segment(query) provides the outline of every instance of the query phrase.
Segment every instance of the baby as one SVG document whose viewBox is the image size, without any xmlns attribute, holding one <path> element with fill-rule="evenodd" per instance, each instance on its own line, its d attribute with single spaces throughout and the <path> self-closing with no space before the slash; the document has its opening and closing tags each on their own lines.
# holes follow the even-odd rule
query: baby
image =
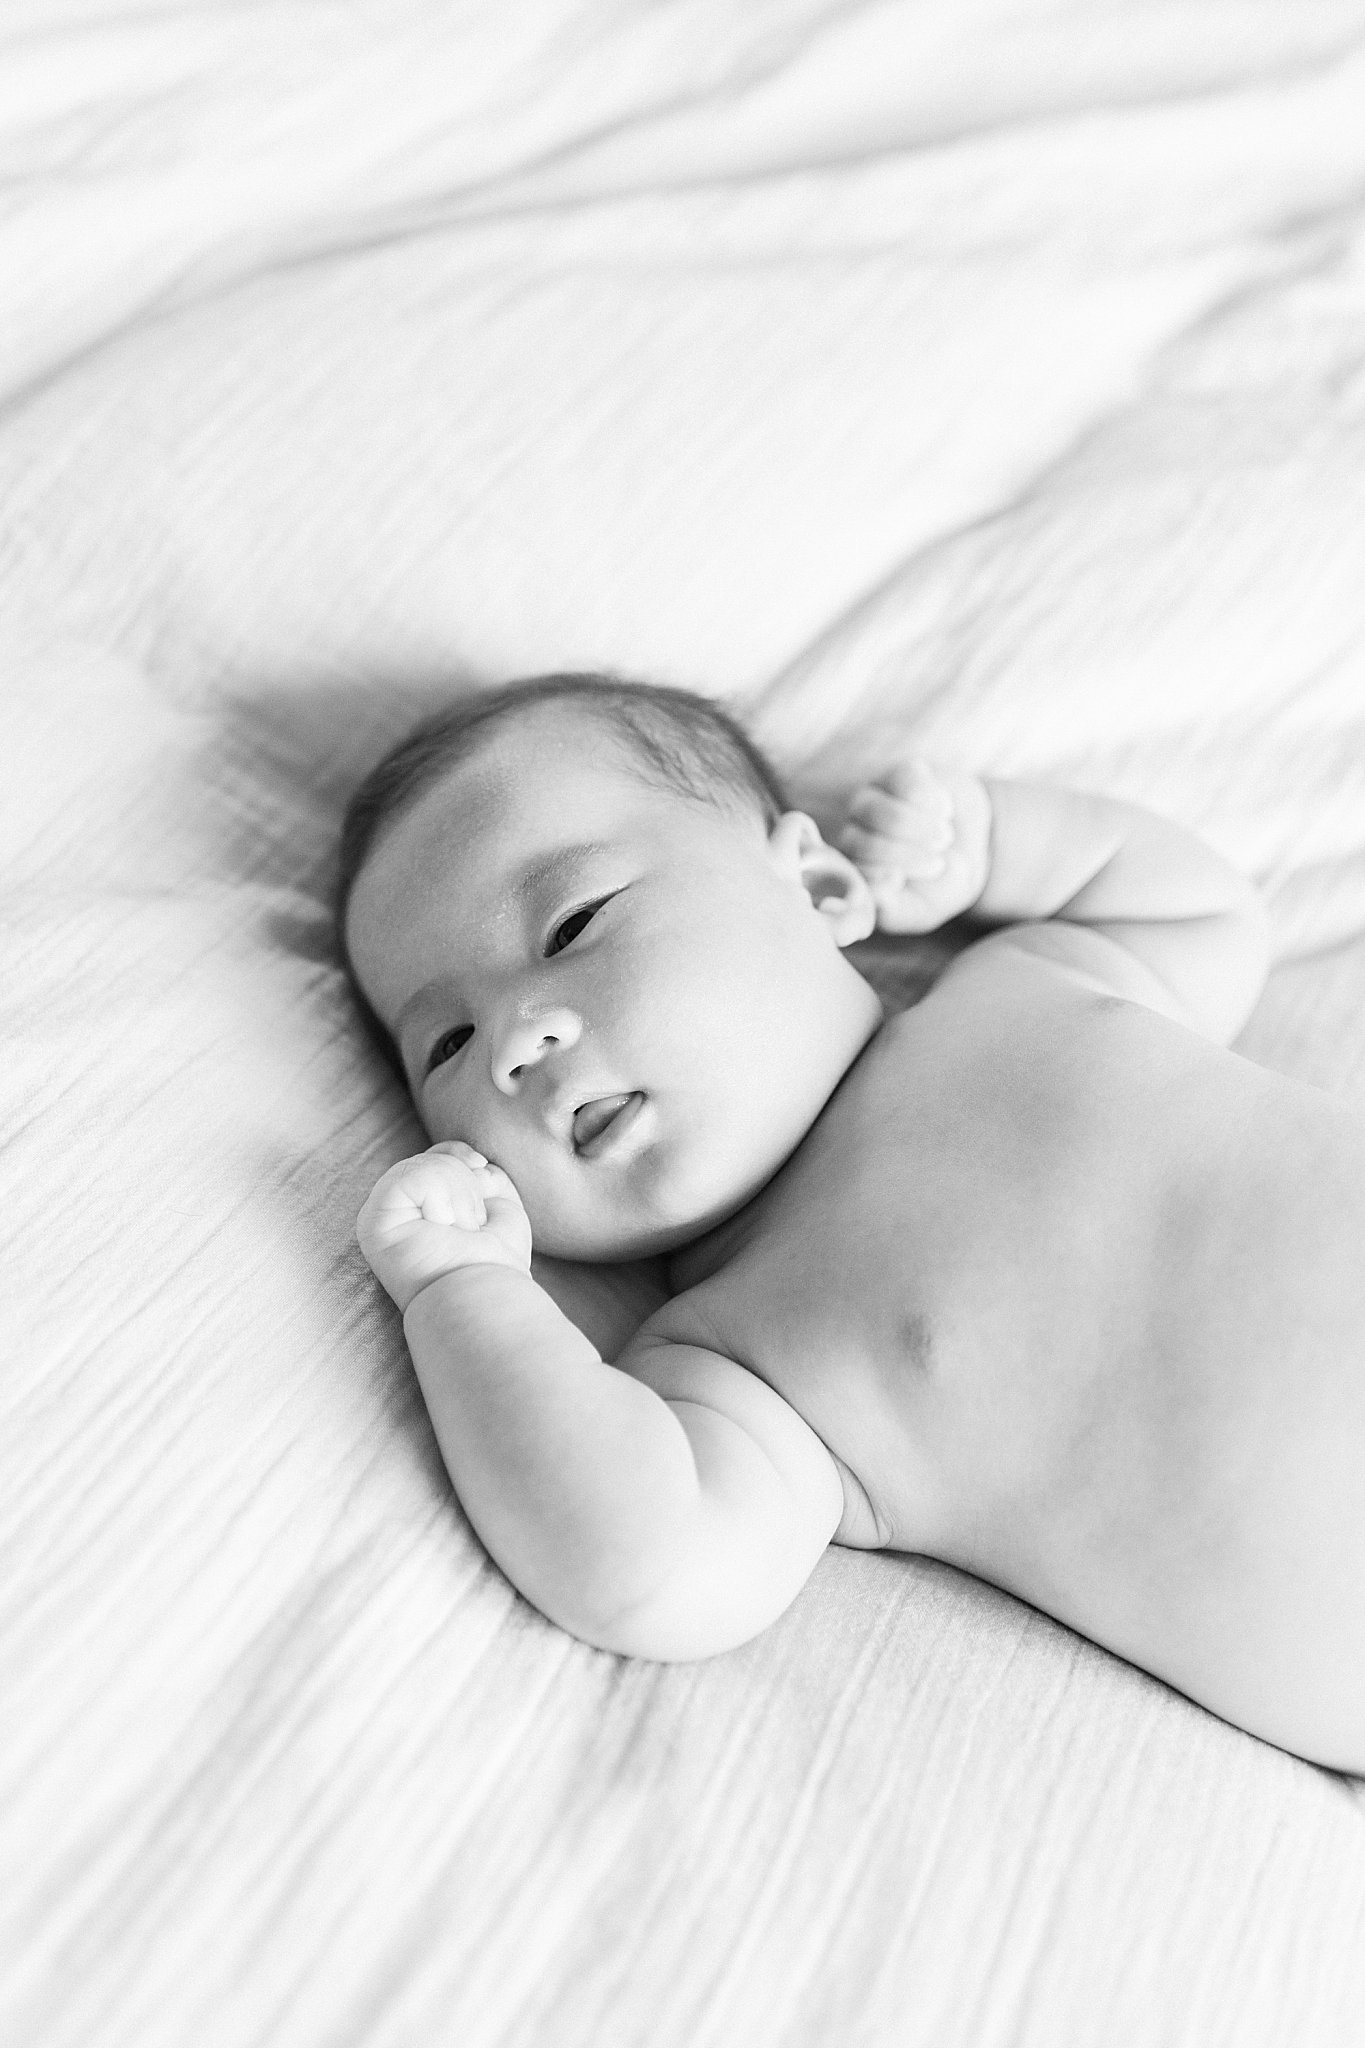
<svg viewBox="0 0 1365 2048">
<path fill-rule="evenodd" d="M 933 1555 L 1008 1589 L 1256 1735 L 1331 1768 L 1365 1772 L 1365 1124 L 1332 1098 L 1223 1050 L 1250 1013 L 1266 974 L 1266 923 L 1254 889 L 1193 835 L 1141 809 L 1091 794 L 900 764 L 855 797 L 837 848 L 795 809 L 738 725 L 689 694 L 575 675 L 507 687 L 429 723 L 377 768 L 353 800 L 342 849 L 341 928 L 361 1002 L 399 1060 L 432 1147 L 383 1174 L 358 1219 L 363 1253 L 398 1306 L 437 1437 L 459 1498 L 493 1558 L 542 1613 L 586 1642 L 649 1659 L 697 1659 L 744 1642 L 783 1613 L 830 1542 Z M 844 950 L 873 932 L 924 933 L 965 915 L 972 936 L 919 1004 L 891 1017 Z"/>
</svg>

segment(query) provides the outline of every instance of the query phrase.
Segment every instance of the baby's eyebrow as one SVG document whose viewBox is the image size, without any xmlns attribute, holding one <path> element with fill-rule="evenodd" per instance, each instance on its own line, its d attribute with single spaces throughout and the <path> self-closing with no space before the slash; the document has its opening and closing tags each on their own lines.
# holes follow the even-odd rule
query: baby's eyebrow
<svg viewBox="0 0 1365 2048">
<path fill-rule="evenodd" d="M 519 901 L 523 901 L 548 883 L 559 882 L 576 867 L 608 850 L 604 842 L 591 841 L 569 844 L 537 857 L 523 868 L 511 887 L 511 894 Z"/>
</svg>

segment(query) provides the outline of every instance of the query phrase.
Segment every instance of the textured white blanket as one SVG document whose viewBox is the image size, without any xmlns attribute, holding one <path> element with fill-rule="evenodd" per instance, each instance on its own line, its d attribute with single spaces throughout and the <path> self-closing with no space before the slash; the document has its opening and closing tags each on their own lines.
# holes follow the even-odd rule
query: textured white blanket
<svg viewBox="0 0 1365 2048">
<path fill-rule="evenodd" d="M 41 2045 L 535 2048 L 1158 2048 L 1351 2048 L 1365 2037 L 1365 1792 L 1256 1743 L 1002 1594 L 923 1561 L 831 1551 L 791 1614 L 747 1650 L 691 1669 L 627 1664 L 573 1643 L 531 1613 L 482 1556 L 445 1483 L 391 1315 L 350 1243 L 358 1201 L 416 1129 L 346 1008 L 324 904 L 344 791 L 421 701 L 543 665 L 604 664 L 737 695 L 818 812 L 908 733 L 941 754 L 1118 789 L 1196 823 L 1266 883 L 1281 959 L 1244 1051 L 1365 1100 L 1365 1 L 681 0 L 11 3 L 0 27 L 6 211 L 0 221 L 0 778 L 0 1309 L 5 1741 L 0 1746 L 0 1969 L 11 2037 Z"/>
</svg>

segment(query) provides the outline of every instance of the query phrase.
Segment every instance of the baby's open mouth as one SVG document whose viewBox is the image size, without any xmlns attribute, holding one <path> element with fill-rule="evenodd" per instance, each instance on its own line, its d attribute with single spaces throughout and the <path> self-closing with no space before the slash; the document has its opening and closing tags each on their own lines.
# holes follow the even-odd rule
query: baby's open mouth
<svg viewBox="0 0 1365 2048">
<path fill-rule="evenodd" d="M 594 1157 L 603 1151 L 632 1125 L 645 1099 L 639 1090 L 590 1100 L 579 1107 L 573 1118 L 573 1138 L 575 1151 L 582 1157 Z"/>
</svg>

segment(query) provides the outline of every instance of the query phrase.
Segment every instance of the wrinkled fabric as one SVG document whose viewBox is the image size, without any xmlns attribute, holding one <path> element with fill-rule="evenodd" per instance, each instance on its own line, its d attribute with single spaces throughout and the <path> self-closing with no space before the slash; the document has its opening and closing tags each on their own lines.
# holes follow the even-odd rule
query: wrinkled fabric
<svg viewBox="0 0 1365 2048">
<path fill-rule="evenodd" d="M 1278 964 L 1240 1052 L 1365 1102 L 1365 4 L 821 0 L 239 5 L 15 4 L 0 27 L 0 676 L 0 1106 L 1 1680 L 0 1983 L 14 2039 L 66 2044 L 667 2048 L 1353 2045 L 1365 2015 L 1365 1790 L 1261 1745 L 1002 1593 L 929 1561 L 831 1550 L 786 1618 L 746 1649 L 688 1668 L 626 1662 L 574 1643 L 527 1608 L 485 1558 L 448 1488 L 391 1311 L 351 1242 L 372 1179 L 421 1135 L 347 1005 L 326 906 L 344 794 L 419 707 L 538 667 L 601 664 L 734 697 L 821 819 L 897 748 L 1117 791 L 1196 825 L 1266 887 Z M 913 994 L 925 955 L 883 946 L 878 971 Z"/>
</svg>

